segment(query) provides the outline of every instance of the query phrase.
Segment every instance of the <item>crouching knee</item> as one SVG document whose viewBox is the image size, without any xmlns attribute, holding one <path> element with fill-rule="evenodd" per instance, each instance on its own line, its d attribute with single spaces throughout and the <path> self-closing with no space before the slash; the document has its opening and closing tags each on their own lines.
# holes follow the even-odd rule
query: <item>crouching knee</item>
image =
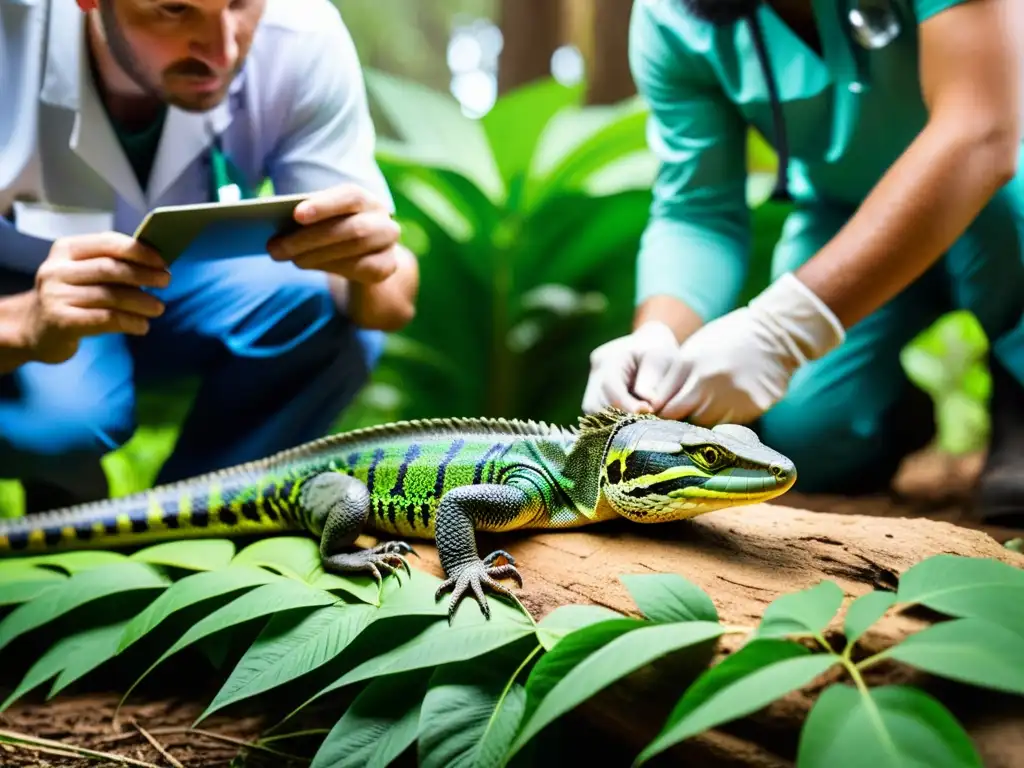
<svg viewBox="0 0 1024 768">
<path fill-rule="evenodd" d="M 761 438 L 765 444 L 789 457 L 795 464 L 798 476 L 794 490 L 801 493 L 819 493 L 853 495 L 879 492 L 888 486 L 908 448 L 906 440 L 898 440 L 886 426 L 885 414 L 866 408 L 859 410 L 856 403 L 844 408 L 832 403 L 825 405 L 799 397 L 782 400 L 762 417 L 760 427 Z"/>
</svg>

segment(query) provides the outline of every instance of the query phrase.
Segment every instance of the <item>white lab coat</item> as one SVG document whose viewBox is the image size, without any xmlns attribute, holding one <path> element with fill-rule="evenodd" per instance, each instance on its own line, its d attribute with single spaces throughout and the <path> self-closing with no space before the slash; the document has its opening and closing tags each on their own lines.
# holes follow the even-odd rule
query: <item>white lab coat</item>
<svg viewBox="0 0 1024 768">
<path fill-rule="evenodd" d="M 208 124 L 222 136 L 223 148 L 253 187 L 269 174 L 279 194 L 315 190 L 347 181 L 358 183 L 393 207 L 391 195 L 374 158 L 375 132 L 368 113 L 364 83 L 354 44 L 339 14 L 329 0 L 268 0 L 244 68 L 232 85 L 229 98 L 203 116 L 170 108 L 146 190 L 140 187 L 100 103 L 89 70 L 84 39 L 84 16 L 70 0 L 0 0 L 0 34 L 7 34 L 0 42 L 0 215 L 12 216 L 17 229 L 42 238 L 75 231 L 111 228 L 130 235 L 151 208 L 162 205 L 209 202 L 210 177 L 205 155 L 210 143 Z M 90 215 L 73 217 L 57 208 L 83 209 Z M 0 231 L 0 267 L 4 262 L 4 237 Z M 31 201 L 33 214 L 30 218 L 22 201 Z M 23 213 L 21 225 L 13 214 L 20 207 Z"/>
</svg>

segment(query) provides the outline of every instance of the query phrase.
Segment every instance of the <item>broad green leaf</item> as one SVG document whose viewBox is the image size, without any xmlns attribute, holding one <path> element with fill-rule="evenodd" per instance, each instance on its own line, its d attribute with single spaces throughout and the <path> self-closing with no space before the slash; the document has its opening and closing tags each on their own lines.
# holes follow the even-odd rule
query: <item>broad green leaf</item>
<svg viewBox="0 0 1024 768">
<path fill-rule="evenodd" d="M 896 601 L 896 594 L 888 591 L 873 590 L 858 597 L 848 606 L 844 622 L 844 630 L 848 643 L 852 644 L 858 640 L 868 628 L 875 624 Z"/>
<path fill-rule="evenodd" d="M 69 653 L 95 630 L 86 630 L 59 638 L 35 662 L 28 670 L 14 690 L 0 706 L 0 711 L 6 710 L 10 705 L 30 691 L 36 688 L 52 678 L 56 677 L 64 667 Z"/>
<path fill-rule="evenodd" d="M 315 755 L 310 768 L 385 768 L 390 765 L 415 742 L 419 725 L 421 705 L 433 670 L 428 667 L 382 676 L 373 680 L 362 690 L 328 734 Z"/>
<path fill-rule="evenodd" d="M 871 688 L 866 695 L 848 684 L 833 684 L 823 691 L 809 713 L 800 736 L 797 757 L 797 768 L 982 768 L 982 762 L 968 735 L 948 710 L 929 694 L 912 687 L 892 685 Z"/>
<path fill-rule="evenodd" d="M 61 581 L 69 577 L 63 572 L 44 567 L 38 567 L 22 564 L 16 561 L 0 564 L 0 589 L 11 583 L 47 581 Z"/>
<path fill-rule="evenodd" d="M 769 604 L 764 613 L 755 634 L 759 637 L 781 637 L 789 635 L 812 635 L 822 632 L 827 626 L 841 607 L 844 596 L 842 589 L 834 581 L 824 580 L 809 588 L 782 595 Z"/>
<path fill-rule="evenodd" d="M 126 699 L 133 689 L 154 669 L 168 658 L 184 648 L 202 639 L 234 626 L 281 612 L 304 609 L 333 604 L 340 600 L 336 596 L 298 581 L 290 579 L 259 586 L 249 591 L 205 617 L 194 625 L 153 663 L 133 684 L 122 700 Z"/>
<path fill-rule="evenodd" d="M 22 604 L 35 599 L 44 592 L 52 587 L 60 590 L 60 585 L 51 580 L 39 580 L 37 581 L 16 581 L 0 584 L 0 606 Z M 57 578 L 67 578 L 59 576 Z"/>
<path fill-rule="evenodd" d="M 237 554 L 232 561 L 233 565 L 247 565 L 267 568 L 289 578 L 295 579 L 323 590 L 340 590 L 361 601 L 374 604 L 378 601 L 378 588 L 370 577 L 344 577 L 325 571 L 321 561 L 318 542 L 311 537 L 301 536 L 273 536 L 252 543 Z"/>
<path fill-rule="evenodd" d="M 33 599 L 52 586 L 56 586 L 55 582 L 62 582 L 68 578 L 65 573 L 44 567 L 20 566 L 14 563 L 9 563 L 0 568 L 0 606 L 20 604 Z"/>
<path fill-rule="evenodd" d="M 759 646 L 756 651 L 726 666 L 728 659 L 707 672 L 680 701 L 662 730 L 637 758 L 637 764 L 645 762 L 666 749 L 695 735 L 753 713 L 791 692 L 802 688 L 839 661 L 834 654 L 807 655 L 783 646 Z M 723 667 L 719 673 L 713 673 L 719 667 Z"/>
<path fill-rule="evenodd" d="M 651 626 L 649 622 L 629 617 L 620 617 L 590 623 L 565 635 L 539 659 L 531 671 L 526 683 L 527 701 L 527 715 L 531 715 L 550 692 L 572 671 L 592 654 L 623 635 Z"/>
<path fill-rule="evenodd" d="M 130 592 L 163 590 L 172 583 L 152 565 L 125 560 L 113 564 L 100 565 L 90 569 L 78 571 L 57 588 L 43 592 L 35 599 L 19 606 L 0 622 L 0 648 L 5 647 L 17 638 L 54 620 L 79 607 L 108 596 Z"/>
<path fill-rule="evenodd" d="M 376 610 L 374 606 L 362 604 L 339 604 L 318 608 L 311 613 L 293 612 L 282 613 L 272 618 L 238 663 L 213 700 L 196 722 L 204 721 L 213 713 L 229 705 L 265 692 L 297 678 L 319 667 L 338 655 L 370 624 Z"/>
<path fill-rule="evenodd" d="M 620 577 L 634 601 L 646 617 L 657 622 L 690 621 L 704 621 L 717 622 L 719 618 L 716 607 L 708 594 L 696 584 L 677 574 L 650 573 L 624 575 Z"/>
<path fill-rule="evenodd" d="M 19 558 L 19 564 L 38 566 L 46 566 L 61 569 L 69 574 L 73 574 L 102 566 L 128 561 L 128 556 L 119 552 L 99 550 L 76 551 L 49 553 Z"/>
<path fill-rule="evenodd" d="M 79 643 L 68 651 L 61 671 L 47 698 L 51 698 L 64 689 L 118 654 L 118 643 L 128 621 L 124 620 L 90 630 L 81 634 Z"/>
<path fill-rule="evenodd" d="M 518 610 L 498 600 L 491 600 L 491 619 L 486 619 L 478 612 L 459 611 L 452 625 L 442 618 L 408 641 L 382 654 L 369 659 L 354 668 L 315 695 L 314 699 L 347 685 L 379 676 L 454 662 L 487 655 L 519 639 L 534 633 L 534 624 Z"/>
<path fill-rule="evenodd" d="M 585 604 L 567 604 L 558 607 L 543 618 L 537 625 L 537 635 L 539 641 L 546 651 L 550 651 L 567 635 L 586 626 L 610 620 L 627 618 L 621 614 L 604 606 Z M 633 626 L 643 626 L 643 623 L 630 620 Z"/>
<path fill-rule="evenodd" d="M 390 578 L 384 580 L 376 621 L 400 616 L 423 615 L 447 616 L 448 607 L 445 600 L 435 600 L 435 592 L 442 581 L 433 575 L 413 567 L 411 576 L 403 571 L 398 579 Z"/>
<path fill-rule="evenodd" d="M 219 596 L 273 582 L 281 581 L 282 577 L 261 568 L 242 565 L 232 565 L 210 572 L 204 571 L 189 575 L 175 582 L 141 612 L 133 618 L 126 628 L 120 644 L 120 650 L 127 648 L 156 627 L 174 613 L 187 607 Z"/>
<path fill-rule="evenodd" d="M 975 558 L 943 554 L 930 557 L 914 565 L 901 575 L 897 592 L 897 601 L 901 604 L 919 604 L 949 616 L 982 618 L 1005 625 L 1024 635 L 1024 612 L 1015 609 L 1024 603 L 1024 570 L 990 558 Z"/>
<path fill-rule="evenodd" d="M 514 179 L 528 170 L 539 138 L 548 122 L 559 110 L 579 102 L 582 88 L 563 85 L 552 79 L 544 79 L 521 86 L 503 95 L 480 121 L 504 181 L 510 188 Z"/>
<path fill-rule="evenodd" d="M 480 664 L 474 661 L 444 666 L 435 673 L 422 703 L 417 743 L 419 768 L 499 768 L 516 732 L 525 708 L 526 694 L 522 684 L 509 680 L 519 664 Z"/>
<path fill-rule="evenodd" d="M 230 563 L 235 553 L 235 545 L 230 539 L 197 539 L 163 542 L 134 552 L 129 558 L 133 560 L 197 571 L 209 571 L 225 567 Z"/>
<path fill-rule="evenodd" d="M 577 664 L 555 684 L 528 716 L 509 753 L 514 754 L 545 727 L 609 685 L 668 653 L 715 640 L 725 631 L 717 622 L 689 621 L 648 626 L 628 632 L 603 645 Z"/>
<path fill-rule="evenodd" d="M 900 661 L 932 674 L 974 685 L 1024 695 L 1024 636 L 993 622 L 984 619 L 964 618 L 939 623 L 911 635 L 898 644 L 880 653 L 878 657 Z"/>
<path fill-rule="evenodd" d="M 496 201 L 504 194 L 504 185 L 482 127 L 478 122 L 464 115 L 459 104 L 450 94 L 438 92 L 416 83 L 398 78 L 376 71 L 367 71 L 365 77 L 367 89 L 392 125 L 423 163 L 447 168 L 463 174 Z M 423 131 L 424 125 L 432 126 L 430 131 Z"/>
</svg>

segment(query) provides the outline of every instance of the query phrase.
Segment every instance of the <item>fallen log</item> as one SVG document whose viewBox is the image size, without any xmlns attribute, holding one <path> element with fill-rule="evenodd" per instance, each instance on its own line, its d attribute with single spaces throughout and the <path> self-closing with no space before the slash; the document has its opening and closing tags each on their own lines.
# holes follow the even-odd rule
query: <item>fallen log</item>
<svg viewBox="0 0 1024 768">
<path fill-rule="evenodd" d="M 631 616 L 639 614 L 619 576 L 624 574 L 654 572 L 678 573 L 703 588 L 713 598 L 723 623 L 753 626 L 769 604 L 780 595 L 813 586 L 822 579 L 833 579 L 850 599 L 876 588 L 894 588 L 900 575 L 917 562 L 937 553 L 989 558 L 1024 568 L 1024 556 L 1008 550 L 983 532 L 936 520 L 811 512 L 774 503 L 725 510 L 676 524 L 641 526 L 624 522 L 585 530 L 478 537 L 482 556 L 497 547 L 511 551 L 525 582 L 517 597 L 538 620 L 556 608 L 569 603 L 599 604 Z M 793 765 L 800 729 L 819 689 L 809 688 L 786 697 L 747 718 L 683 742 L 650 763 L 773 768 Z M 986 768 L 1017 768 L 1024 765 L 1024 703 L 1022 699 L 938 681 L 901 665 L 886 663 L 868 670 L 868 684 L 909 683 L 921 685 L 945 704 L 959 718 L 977 745 Z M 572 716 L 616 737 L 633 756 L 654 738 L 683 689 L 678 677 L 654 664 L 613 685 L 577 709 Z M 937 616 L 920 613 L 887 615 L 859 641 L 865 654 L 877 652 L 928 626 Z M 418 545 L 415 564 L 439 577 L 442 573 L 434 548 Z M 721 640 L 717 658 L 734 651 L 743 638 L 729 635 Z M 830 629 L 841 629 L 842 611 Z"/>
</svg>

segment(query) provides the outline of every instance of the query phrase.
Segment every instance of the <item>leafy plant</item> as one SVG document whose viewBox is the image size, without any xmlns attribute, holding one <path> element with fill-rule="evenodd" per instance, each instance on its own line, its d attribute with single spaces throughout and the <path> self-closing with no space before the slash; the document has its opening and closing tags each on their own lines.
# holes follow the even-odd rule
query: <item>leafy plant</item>
<svg viewBox="0 0 1024 768">
<path fill-rule="evenodd" d="M 697 670 L 655 737 L 635 758 L 638 766 L 690 737 L 750 715 L 796 690 L 819 691 L 799 738 L 797 764 L 802 768 L 912 764 L 979 766 L 979 756 L 963 728 L 942 703 L 921 689 L 905 685 L 867 686 L 864 671 L 886 660 L 963 683 L 1024 696 L 1024 622 L 1016 609 L 1024 598 L 1024 571 L 996 561 L 937 554 L 906 570 L 894 592 L 875 590 L 859 596 L 845 607 L 842 588 L 829 580 L 775 599 L 754 627 L 724 625 L 709 594 L 677 574 L 629 574 L 621 577 L 640 614 L 631 617 L 597 605 L 564 605 L 537 621 L 520 606 L 493 598 L 490 622 L 469 602 L 447 623 L 445 602 L 433 600 L 439 580 L 420 570 L 389 577 L 380 589 L 370 578 L 344 578 L 322 571 L 313 539 L 280 535 L 239 549 L 227 539 L 153 545 L 133 553 L 87 552 L 36 556 L 0 563 L 0 657 L 9 671 L 18 652 L 31 657 L 0 710 L 46 685 L 47 699 L 103 673 L 129 674 L 125 700 L 148 675 L 186 650 L 199 650 L 223 684 L 196 723 L 244 701 L 257 700 L 286 712 L 255 748 L 280 738 L 295 716 L 321 701 L 341 695 L 344 705 L 329 707 L 336 720 L 319 744 L 311 766 L 386 766 L 408 752 L 423 766 L 462 765 L 484 766 L 527 765 L 576 708 L 648 664 L 674 655 Z M 916 605 L 948 617 L 880 652 L 858 660 L 857 644 L 885 614 Z M 712 665 L 719 638 L 731 633 L 747 638 L 739 650 Z"/>
</svg>

